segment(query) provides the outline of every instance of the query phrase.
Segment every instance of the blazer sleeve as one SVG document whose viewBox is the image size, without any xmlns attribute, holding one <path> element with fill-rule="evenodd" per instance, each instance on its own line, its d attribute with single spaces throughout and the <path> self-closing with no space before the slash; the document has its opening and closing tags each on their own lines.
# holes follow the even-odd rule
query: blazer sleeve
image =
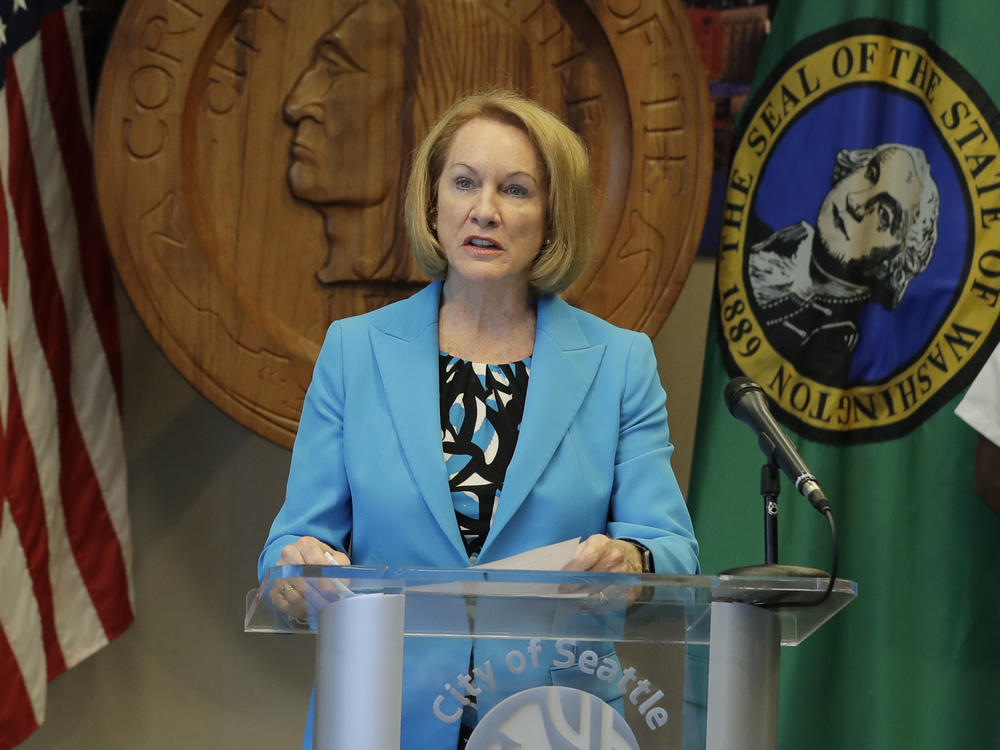
<svg viewBox="0 0 1000 750">
<path fill-rule="evenodd" d="M 626 359 L 625 387 L 621 399 L 618 443 L 615 462 L 608 535 L 615 539 L 623 538 L 635 540 L 651 550 L 656 573 L 695 573 L 699 571 L 698 548 L 689 512 L 670 464 L 673 447 L 670 442 L 665 403 L 666 395 L 661 385 L 651 341 L 645 334 L 635 334 Z"/>
<path fill-rule="evenodd" d="M 329 329 L 315 366 L 311 383 L 307 391 L 294 444 L 284 503 L 273 521 L 267 540 L 258 562 L 258 578 L 262 580 L 268 568 L 276 564 L 282 548 L 302 536 L 313 536 L 346 553 L 350 535 L 352 515 L 350 488 L 344 458 L 343 427 L 344 385 L 342 329 L 336 321 Z"/>
</svg>

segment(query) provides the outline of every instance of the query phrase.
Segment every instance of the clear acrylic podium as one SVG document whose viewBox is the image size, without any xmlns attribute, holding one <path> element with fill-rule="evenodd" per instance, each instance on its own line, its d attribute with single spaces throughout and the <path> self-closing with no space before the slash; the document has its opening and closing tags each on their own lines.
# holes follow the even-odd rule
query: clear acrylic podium
<svg viewBox="0 0 1000 750">
<path fill-rule="evenodd" d="M 320 750 L 397 750 L 400 746 L 400 717 L 436 737 L 457 737 L 457 728 L 474 709 L 479 718 L 467 750 L 570 748 L 718 750 L 772 750 L 776 747 L 779 647 L 798 645 L 856 597 L 856 582 L 838 579 L 829 597 L 818 605 L 828 579 L 803 577 L 645 575 L 476 569 L 440 570 L 313 566 L 272 567 L 261 586 L 247 594 L 246 632 L 315 634 L 317 638 L 314 747 Z M 278 611 L 271 602 L 288 583 L 305 595 L 309 605 L 292 616 Z M 403 732 L 403 746 L 417 747 Z M 441 747 L 455 747 L 453 740 L 440 741 Z M 423 739 L 419 747 L 437 748 Z"/>
</svg>

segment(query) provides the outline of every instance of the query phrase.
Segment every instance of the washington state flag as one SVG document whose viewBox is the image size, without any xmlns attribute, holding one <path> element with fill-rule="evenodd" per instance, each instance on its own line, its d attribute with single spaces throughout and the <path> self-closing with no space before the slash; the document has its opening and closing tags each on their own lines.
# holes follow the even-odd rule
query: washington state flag
<svg viewBox="0 0 1000 750">
<path fill-rule="evenodd" d="M 1000 748 L 1000 520 L 971 491 L 976 434 L 954 415 L 954 407 L 1000 338 L 1000 3 L 977 0 L 845 1 L 781 2 L 733 140 L 689 498 L 705 573 L 764 562 L 764 505 L 759 493 L 763 456 L 752 433 L 729 414 L 722 395 L 729 379 L 744 375 L 757 382 L 831 502 L 840 538 L 839 576 L 858 582 L 858 598 L 803 644 L 781 651 L 779 748 L 921 750 Z M 831 544 L 827 522 L 783 479 L 778 526 L 778 562 L 830 569 Z"/>
</svg>

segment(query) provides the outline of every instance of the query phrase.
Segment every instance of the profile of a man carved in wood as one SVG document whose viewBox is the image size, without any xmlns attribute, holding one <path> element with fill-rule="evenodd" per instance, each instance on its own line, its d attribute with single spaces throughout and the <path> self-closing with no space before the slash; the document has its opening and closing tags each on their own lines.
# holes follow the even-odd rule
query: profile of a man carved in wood
<svg viewBox="0 0 1000 750">
<path fill-rule="evenodd" d="M 323 285 L 354 282 L 402 282 L 422 280 L 417 270 L 412 268 L 401 225 L 401 198 L 410 151 L 440 112 L 462 93 L 497 85 L 518 86 L 529 81 L 531 50 L 520 32 L 475 0 L 440 0 L 418 4 L 407 0 L 363 0 L 336 21 L 314 43 L 311 60 L 299 74 L 283 102 L 282 117 L 294 132 L 290 141 L 287 186 L 294 198 L 322 214 L 326 256 L 316 272 L 316 280 Z"/>
<path fill-rule="evenodd" d="M 711 120 L 707 90 L 689 24 L 677 2 L 573 2 L 565 0 L 290 0 L 264 2 L 130 0 L 124 6 L 104 63 L 95 117 L 95 160 L 101 212 L 121 278 L 137 311 L 169 359 L 208 399 L 260 434 L 291 447 L 306 386 L 329 323 L 406 297 L 427 282 L 413 268 L 402 228 L 400 199 L 413 149 L 442 111 L 464 93 L 496 87 L 516 89 L 558 114 L 583 138 L 591 153 L 597 221 L 592 261 L 565 298 L 614 323 L 655 335 L 680 290 L 700 235 L 711 175 Z"/>
</svg>

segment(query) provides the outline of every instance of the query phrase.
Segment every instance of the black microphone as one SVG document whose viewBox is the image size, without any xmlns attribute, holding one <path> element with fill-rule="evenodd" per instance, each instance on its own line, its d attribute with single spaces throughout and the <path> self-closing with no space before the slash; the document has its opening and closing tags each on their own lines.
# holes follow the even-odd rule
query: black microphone
<svg viewBox="0 0 1000 750">
<path fill-rule="evenodd" d="M 769 458 L 773 457 L 779 467 L 794 484 L 796 489 L 821 513 L 825 514 L 831 507 L 816 479 L 799 455 L 795 446 L 774 418 L 767 404 L 764 391 L 758 384 L 748 377 L 736 377 L 725 387 L 724 397 L 728 408 L 736 418 L 746 423 L 757 435 L 760 448 Z"/>
</svg>

